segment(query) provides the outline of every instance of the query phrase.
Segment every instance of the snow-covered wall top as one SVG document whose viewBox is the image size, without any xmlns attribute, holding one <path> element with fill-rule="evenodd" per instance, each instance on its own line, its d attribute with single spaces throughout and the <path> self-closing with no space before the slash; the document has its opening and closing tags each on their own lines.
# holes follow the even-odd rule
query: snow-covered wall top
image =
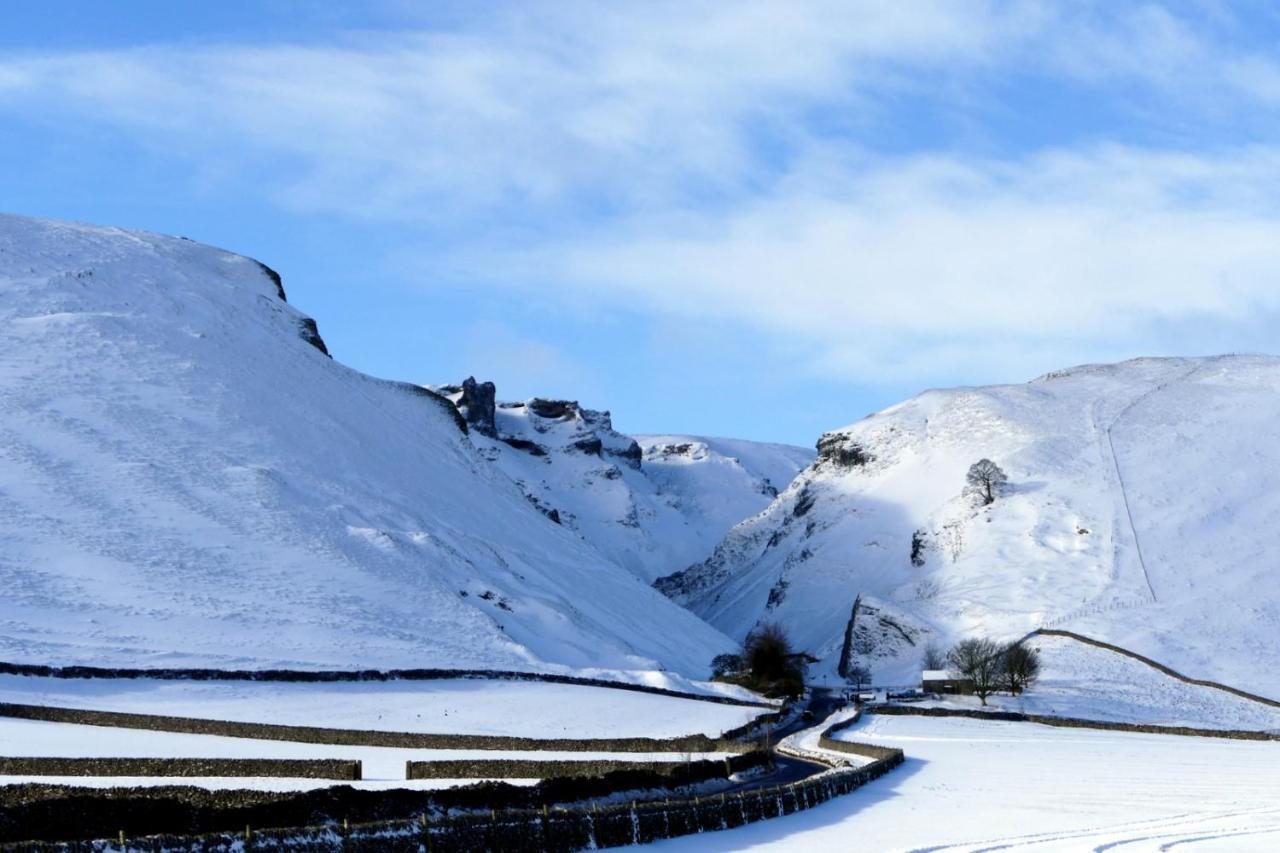
<svg viewBox="0 0 1280 853">
<path fill-rule="evenodd" d="M 277 278 L 257 262 L 179 238 L 2 215 L 0 222 L 0 659 L 57 664 L 335 667 L 670 668 L 697 677 L 728 640 L 606 559 L 565 526 L 554 524 L 470 444 L 451 405 L 418 387 L 366 377 L 327 357 L 314 323 L 286 303 Z"/>
<path fill-rule="evenodd" d="M 576 532 L 608 558 L 648 582 L 704 559 L 733 525 L 763 510 L 801 469 L 814 459 L 813 451 L 792 446 L 685 436 L 630 436 L 614 431 L 609 412 L 584 408 L 575 401 L 536 398 L 519 402 L 497 402 L 493 383 L 467 379 L 461 385 L 432 386 L 434 390 L 453 400 L 471 427 L 471 438 L 482 454 L 510 476 L 533 504 L 551 519 Z"/>
<path fill-rule="evenodd" d="M 736 527 L 704 563 L 658 582 L 659 587 L 731 635 L 741 636 L 760 620 L 782 621 L 801 644 L 824 659 L 817 671 L 831 671 L 840 657 L 855 599 L 860 600 L 851 643 L 855 660 L 869 665 L 880 681 L 915 681 L 921 649 L 930 640 L 944 646 L 964 635 L 983 631 L 1012 639 L 1040 626 L 1069 628 L 1127 646 L 1188 672 L 1280 693 L 1280 678 L 1269 664 L 1280 652 L 1280 548 L 1272 540 L 1280 510 L 1280 358 L 1239 356 L 1202 359 L 1149 359 L 1061 371 L 1022 385 L 932 391 L 822 437 L 818 458 L 763 514 Z M 1008 474 L 1009 484 L 991 505 L 963 493 L 968 467 L 986 457 Z"/>
</svg>

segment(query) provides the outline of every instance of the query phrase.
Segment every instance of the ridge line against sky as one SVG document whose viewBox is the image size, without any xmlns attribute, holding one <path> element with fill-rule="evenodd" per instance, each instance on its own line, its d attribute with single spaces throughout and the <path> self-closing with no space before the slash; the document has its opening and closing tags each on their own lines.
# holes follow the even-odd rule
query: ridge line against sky
<svg viewBox="0 0 1280 853">
<path fill-rule="evenodd" d="M 293 302 L 316 316 L 338 359 L 375 374 L 423 382 L 493 378 L 503 398 L 561 394 L 613 412 L 619 428 L 633 432 L 696 432 L 812 444 L 817 435 L 933 385 L 1018 381 L 1076 363 L 1149 355 L 1272 350 L 1280 321 L 1280 140 L 1279 11 L 1264 2 L 1060 3 L 1049 2 L 504 4 L 484 8 L 383 2 L 337 11 L 321 3 L 272 0 L 192 13 L 143 0 L 111 6 L 63 1 L 13 13 L 0 43 L 0 152 L 13 167 L 0 180 L 5 210 L 178 233 L 258 257 L 283 272 Z"/>
</svg>

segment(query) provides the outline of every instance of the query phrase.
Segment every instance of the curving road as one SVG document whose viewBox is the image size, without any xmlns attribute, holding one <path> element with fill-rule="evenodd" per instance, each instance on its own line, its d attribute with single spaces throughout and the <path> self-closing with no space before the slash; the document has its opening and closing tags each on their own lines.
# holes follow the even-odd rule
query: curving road
<svg viewBox="0 0 1280 853">
<path fill-rule="evenodd" d="M 840 697 L 832 690 L 820 688 L 812 688 L 806 710 L 813 712 L 813 719 L 807 722 L 799 714 L 790 724 L 770 732 L 770 751 L 774 768 L 771 773 L 727 788 L 724 792 L 728 793 L 793 783 L 832 769 L 829 765 L 819 762 L 785 755 L 776 751 L 776 744 L 792 734 L 819 725 L 840 706 Z"/>
</svg>

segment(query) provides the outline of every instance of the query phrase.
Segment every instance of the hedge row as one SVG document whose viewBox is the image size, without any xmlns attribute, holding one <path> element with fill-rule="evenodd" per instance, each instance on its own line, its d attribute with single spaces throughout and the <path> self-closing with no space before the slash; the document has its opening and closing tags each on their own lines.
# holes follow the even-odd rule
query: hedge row
<svg viewBox="0 0 1280 853">
<path fill-rule="evenodd" d="M 1118 646 L 1068 631 L 1043 628 L 1031 632 L 1024 640 L 1037 636 L 1054 636 L 1063 637 L 1119 654 L 1138 661 L 1177 680 L 1193 685 L 1207 687 L 1227 692 L 1240 697 L 1274 707 L 1280 707 L 1280 701 L 1255 694 L 1217 682 L 1192 678 L 1152 659 Z"/>
<path fill-rule="evenodd" d="M 674 784 L 682 784 L 716 778 L 726 778 L 734 773 L 760 766 L 768 761 L 768 752 L 759 750 L 722 759 L 702 759 L 695 761 L 659 761 L 633 762 L 618 760 L 538 760 L 504 759 L 423 761 L 406 761 L 406 779 L 465 779 L 476 778 L 493 779 L 599 777 L 621 771 L 651 774 L 653 782 L 670 785 L 673 779 L 680 779 Z M 650 787 L 646 780 L 638 779 L 636 787 Z"/>
<path fill-rule="evenodd" d="M 359 780 L 363 777 L 361 761 L 329 759 L 126 758 L 0 757 L 0 776 L 195 777 L 268 777 L 343 780 Z"/>
<path fill-rule="evenodd" d="M 722 704 L 773 709 L 774 705 L 761 701 L 749 700 L 718 694 L 704 694 L 633 683 L 554 674 L 499 670 L 426 668 L 381 670 L 323 671 L 279 669 L 253 670 L 225 670 L 201 668 L 108 668 L 85 666 L 53 666 L 0 662 L 0 675 L 12 675 L 66 679 L 140 679 L 218 681 L 304 682 L 311 683 L 413 681 L 476 679 L 530 681 L 607 688 Z"/>
<path fill-rule="evenodd" d="M 1263 741 L 1280 741 L 1280 735 L 1264 731 L 1213 729 L 1102 721 L 1011 712 L 901 706 L 877 706 L 872 712 L 878 714 L 941 717 L 962 717 L 989 720 L 1037 723 L 1050 726 L 1141 733 Z"/>
<path fill-rule="evenodd" d="M 701 734 L 667 738 L 566 738 L 544 739 L 504 736 L 373 731 L 230 721 L 6 703 L 0 703 L 0 717 L 5 717 L 96 726 L 333 745 L 434 749 L 530 751 L 630 752 L 641 753 L 664 752 L 749 752 L 754 748 L 751 744 L 724 738 L 713 739 Z M 751 727 L 741 727 L 725 734 L 733 735 Z"/>
</svg>

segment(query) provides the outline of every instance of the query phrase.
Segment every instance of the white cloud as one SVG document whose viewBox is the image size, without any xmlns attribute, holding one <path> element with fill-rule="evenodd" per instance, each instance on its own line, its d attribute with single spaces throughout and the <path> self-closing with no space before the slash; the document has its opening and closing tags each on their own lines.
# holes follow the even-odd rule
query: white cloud
<svg viewBox="0 0 1280 853">
<path fill-rule="evenodd" d="M 161 150 L 252 162 L 262 154 L 286 159 L 293 180 L 284 188 L 295 205 L 419 218 L 446 203 L 452 214 L 524 205 L 646 206 L 701 193 L 725 194 L 751 188 L 768 169 L 755 149 L 761 129 L 780 136 L 804 132 L 796 114 L 817 105 L 843 110 L 873 89 L 889 89 L 897 67 L 952 67 L 981 62 L 1022 30 L 1027 3 L 923 1 L 906 6 L 815 0 L 786 5 L 757 0 L 741 4 L 691 3 L 532 5 L 483 17 L 466 29 L 451 32 L 367 34 L 320 46 L 160 46 L 128 50 L 0 58 L 0 76 L 14 81 L 0 97 L 27 114 L 105 121 L 125 126 Z"/>
<path fill-rule="evenodd" d="M 800 352 L 819 371 L 928 377 L 941 365 L 1105 356 L 1149 340 L 1152 326 L 1208 318 L 1213 327 L 1280 311 L 1278 217 L 1280 150 L 1262 145 L 1232 150 L 1174 152 L 1101 144 L 1023 152 L 1005 163 L 939 145 L 936 153 L 889 157 L 858 141 L 897 121 L 901 100 L 947 92 L 953 110 L 1000 99 L 999 81 L 1017 71 L 1064 79 L 1106 98 L 1108 86 L 1138 83 L 1154 94 L 1136 110 L 1164 132 L 1215 114 L 1252 122 L 1280 101 L 1280 64 L 1222 43 L 1220 33 L 1239 22 L 1148 4 L 920 0 L 910 3 L 752 0 L 745 3 L 527 4 L 489 12 L 449 31 L 359 34 L 321 45 L 163 45 L 122 51 L 0 56 L 0 108 L 29 117 L 110 123 L 160 152 L 264 180 L 258 191 L 294 209 L 363 214 L 417 227 L 434 239 L 420 266 L 466 279 L 562 293 L 568 299 L 693 320 L 709 314 L 767 332 L 781 350 Z M 523 344 L 507 355 L 550 373 L 567 367 Z M 456 251 L 440 254 L 441 240 L 466 240 Z"/>
<path fill-rule="evenodd" d="M 1196 320 L 1248 322 L 1260 314 L 1280 315 L 1280 208 L 1273 199 L 1280 176 L 1280 150 L 1252 149 L 1206 158 L 1107 148 L 1091 152 L 1042 155 L 1017 164 L 927 158 L 886 162 L 868 171 L 824 174 L 827 195 L 804 190 L 777 194 L 730 214 L 682 219 L 675 230 L 659 219 L 617 233 L 558 243 L 512 259 L 513 267 L 544 270 L 543 283 L 556 283 L 573 294 L 688 317 L 713 313 L 815 348 L 817 367 L 829 373 L 920 379 L 960 361 L 988 374 L 997 366 L 1050 365 L 1046 353 L 1069 360 L 1128 353 L 1162 325 Z"/>
</svg>

